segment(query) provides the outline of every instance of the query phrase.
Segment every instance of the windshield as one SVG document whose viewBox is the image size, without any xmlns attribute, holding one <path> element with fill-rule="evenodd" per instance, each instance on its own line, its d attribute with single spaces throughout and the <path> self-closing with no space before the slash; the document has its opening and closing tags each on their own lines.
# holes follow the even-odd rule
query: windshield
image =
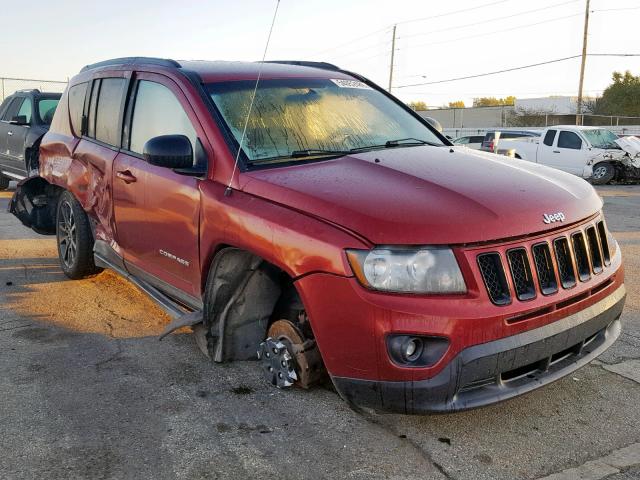
<svg viewBox="0 0 640 480">
<path fill-rule="evenodd" d="M 614 142 L 619 138 L 615 134 L 608 130 L 602 129 L 592 129 L 588 130 L 584 130 L 581 132 L 591 145 L 591 146 L 595 148 L 608 149 L 617 149 L 621 148 Z"/>
<path fill-rule="evenodd" d="M 247 128 L 243 146 L 249 164 L 266 163 L 270 160 L 300 161 L 313 156 L 326 156 L 370 149 L 412 146 L 426 143 L 440 146 L 444 144 L 435 133 L 386 96 L 357 80 L 318 79 L 283 79 L 279 80 L 265 80 L 260 82 Z M 236 140 L 240 141 L 255 84 L 253 80 L 209 84 L 206 88 Z"/>
<path fill-rule="evenodd" d="M 41 120 L 45 123 L 50 125 L 54 114 L 60 99 L 48 98 L 50 99 L 40 99 L 38 102 L 38 112 Z"/>
</svg>

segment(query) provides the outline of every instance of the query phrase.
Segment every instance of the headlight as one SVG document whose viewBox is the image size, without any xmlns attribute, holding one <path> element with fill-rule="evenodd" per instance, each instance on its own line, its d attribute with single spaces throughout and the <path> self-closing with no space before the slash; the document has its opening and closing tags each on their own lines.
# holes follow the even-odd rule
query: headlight
<svg viewBox="0 0 640 480">
<path fill-rule="evenodd" d="M 458 264 L 450 248 L 436 247 L 424 247 L 417 249 L 391 248 L 376 248 L 372 250 L 347 250 L 347 256 L 351 266 L 357 278 L 362 285 L 371 289 L 391 292 L 406 293 L 433 293 L 437 294 L 452 293 L 466 293 L 466 286 Z"/>
</svg>

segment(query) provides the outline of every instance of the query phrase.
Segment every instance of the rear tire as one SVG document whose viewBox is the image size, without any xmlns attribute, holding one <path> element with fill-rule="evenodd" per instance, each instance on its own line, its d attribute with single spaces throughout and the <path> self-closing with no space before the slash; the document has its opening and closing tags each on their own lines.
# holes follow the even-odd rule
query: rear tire
<svg viewBox="0 0 640 480">
<path fill-rule="evenodd" d="M 592 183 L 596 185 L 603 185 L 609 183 L 615 176 L 616 172 L 615 168 L 611 163 L 607 162 L 603 162 L 596 164 L 593 168 L 592 179 Z"/>
<path fill-rule="evenodd" d="M 66 191 L 61 194 L 58 202 L 56 218 L 56 234 L 60 264 L 65 275 L 72 279 L 79 279 L 99 273 L 101 269 L 95 266 L 93 252 L 94 240 L 87 215 L 73 195 Z"/>
<path fill-rule="evenodd" d="M 0 191 L 3 191 L 8 189 L 10 183 L 10 179 L 9 178 L 2 175 L 0 175 Z"/>
</svg>

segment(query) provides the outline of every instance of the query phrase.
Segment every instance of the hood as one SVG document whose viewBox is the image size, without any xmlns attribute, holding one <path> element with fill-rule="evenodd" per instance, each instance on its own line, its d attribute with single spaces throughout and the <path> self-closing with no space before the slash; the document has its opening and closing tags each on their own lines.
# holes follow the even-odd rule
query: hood
<svg viewBox="0 0 640 480">
<path fill-rule="evenodd" d="M 482 242 L 529 234 L 557 228 L 558 222 L 546 224 L 543 215 L 564 214 L 564 225 L 584 219 L 601 209 L 602 203 L 595 191 L 587 182 L 572 175 L 533 163 L 458 147 L 419 146 L 384 150 L 350 155 L 338 159 L 243 173 L 241 177 L 242 189 L 248 193 L 280 203 L 340 225 L 361 235 L 374 244 L 384 245 L 455 244 Z"/>
</svg>

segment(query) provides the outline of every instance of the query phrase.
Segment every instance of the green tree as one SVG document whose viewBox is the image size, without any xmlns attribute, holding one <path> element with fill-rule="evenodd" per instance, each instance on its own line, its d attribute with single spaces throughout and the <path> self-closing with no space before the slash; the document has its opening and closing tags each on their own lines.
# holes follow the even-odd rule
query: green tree
<svg viewBox="0 0 640 480">
<path fill-rule="evenodd" d="M 613 83 L 607 87 L 600 98 L 596 100 L 594 110 L 595 114 L 612 115 L 640 116 L 640 76 L 633 76 L 629 70 L 623 74 L 617 71 L 612 74 Z"/>
<path fill-rule="evenodd" d="M 481 97 L 473 99 L 473 107 L 498 106 L 514 106 L 516 98 L 513 96 L 508 96 L 504 98 L 488 97 Z"/>
<path fill-rule="evenodd" d="M 416 111 L 424 111 L 428 109 L 426 103 L 423 101 L 413 101 L 408 103 L 409 107 Z"/>
<path fill-rule="evenodd" d="M 451 108 L 465 108 L 465 104 L 464 101 L 458 100 L 459 101 L 449 102 L 448 106 Z"/>
</svg>

